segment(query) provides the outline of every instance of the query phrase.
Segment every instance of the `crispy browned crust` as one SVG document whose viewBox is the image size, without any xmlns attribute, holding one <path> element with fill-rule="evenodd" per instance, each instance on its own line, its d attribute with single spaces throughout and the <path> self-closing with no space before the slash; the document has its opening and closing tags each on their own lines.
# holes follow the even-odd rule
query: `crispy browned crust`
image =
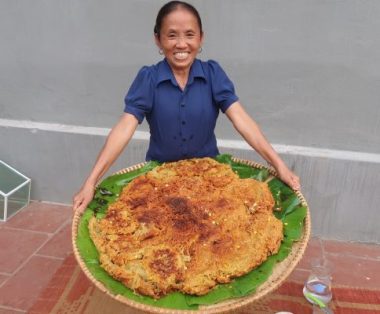
<svg viewBox="0 0 380 314">
<path fill-rule="evenodd" d="M 267 184 L 251 179 L 240 179 L 228 165 L 221 164 L 209 158 L 187 160 L 165 164 L 135 179 L 124 188 L 117 201 L 109 206 L 106 218 L 99 220 L 92 218 L 89 224 L 90 235 L 100 254 L 100 261 L 103 268 L 114 277 L 136 292 L 158 298 L 175 289 L 190 294 L 202 295 L 208 293 L 216 284 L 229 282 L 235 277 L 245 274 L 266 260 L 268 256 L 277 252 L 283 237 L 283 225 L 272 213 L 274 201 Z"/>
</svg>

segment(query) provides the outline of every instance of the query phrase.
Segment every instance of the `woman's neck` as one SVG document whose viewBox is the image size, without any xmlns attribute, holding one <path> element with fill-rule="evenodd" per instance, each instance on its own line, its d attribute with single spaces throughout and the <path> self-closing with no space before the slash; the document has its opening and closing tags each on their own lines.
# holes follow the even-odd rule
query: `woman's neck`
<svg viewBox="0 0 380 314">
<path fill-rule="evenodd" d="M 190 69 L 178 70 L 172 69 L 173 73 L 174 76 L 178 84 L 182 90 L 184 90 L 188 80 Z"/>
</svg>

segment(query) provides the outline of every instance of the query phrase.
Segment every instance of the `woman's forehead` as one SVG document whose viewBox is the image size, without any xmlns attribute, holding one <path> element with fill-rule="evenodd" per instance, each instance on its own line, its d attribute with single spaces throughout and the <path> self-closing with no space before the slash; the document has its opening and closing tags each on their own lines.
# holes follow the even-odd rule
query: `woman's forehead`
<svg viewBox="0 0 380 314">
<path fill-rule="evenodd" d="M 193 30 L 198 30 L 200 29 L 198 23 L 197 18 L 190 12 L 186 10 L 180 8 L 176 10 L 167 15 L 163 20 L 162 27 L 163 30 L 182 30 L 186 29 Z"/>
</svg>

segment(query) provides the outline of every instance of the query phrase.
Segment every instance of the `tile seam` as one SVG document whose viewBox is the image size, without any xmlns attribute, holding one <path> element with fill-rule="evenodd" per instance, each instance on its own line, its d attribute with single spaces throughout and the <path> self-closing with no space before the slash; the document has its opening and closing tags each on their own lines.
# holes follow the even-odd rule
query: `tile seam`
<svg viewBox="0 0 380 314">
<path fill-rule="evenodd" d="M 27 313 L 27 311 L 16 308 L 14 308 L 3 305 L 0 304 L 0 309 L 2 309 L 14 311 L 21 313 Z"/>
</svg>

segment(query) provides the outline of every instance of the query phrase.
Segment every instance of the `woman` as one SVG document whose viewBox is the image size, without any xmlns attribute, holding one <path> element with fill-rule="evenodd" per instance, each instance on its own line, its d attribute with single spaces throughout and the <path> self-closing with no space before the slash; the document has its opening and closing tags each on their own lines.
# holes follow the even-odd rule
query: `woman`
<svg viewBox="0 0 380 314">
<path fill-rule="evenodd" d="M 161 54 L 165 56 L 164 60 L 153 66 L 144 67 L 140 70 L 125 99 L 125 113 L 111 131 L 92 171 L 73 201 L 73 209 L 83 212 L 93 197 L 96 183 L 109 168 L 129 142 L 139 123 L 146 117 L 150 127 L 151 136 L 146 159 L 164 162 L 196 157 L 215 157 L 218 153 L 214 129 L 219 110 L 225 113 L 236 129 L 250 145 L 269 163 L 275 168 L 280 178 L 291 187 L 296 190 L 300 188 L 299 178 L 287 167 L 265 138 L 257 125 L 250 117 L 243 108 L 234 92 L 234 86 L 217 62 L 211 61 L 204 62 L 195 58 L 201 50 L 204 38 L 200 16 L 194 7 L 182 1 L 171 1 L 163 6 L 158 13 L 154 30 L 155 41 Z"/>
</svg>

